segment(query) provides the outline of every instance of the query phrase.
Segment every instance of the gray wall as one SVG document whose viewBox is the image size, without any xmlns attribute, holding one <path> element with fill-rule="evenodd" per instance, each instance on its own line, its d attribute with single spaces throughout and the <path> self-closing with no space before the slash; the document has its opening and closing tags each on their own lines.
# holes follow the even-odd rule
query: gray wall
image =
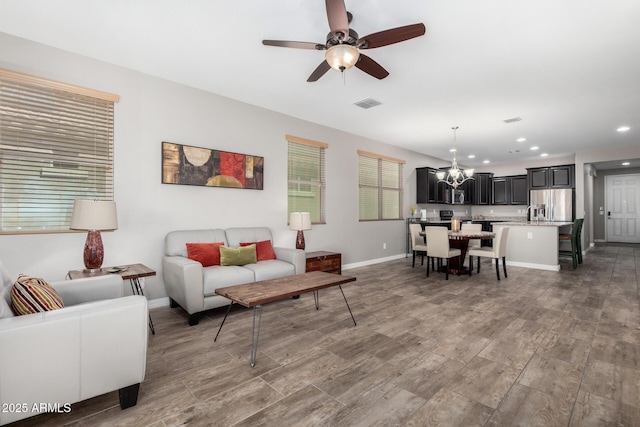
<svg viewBox="0 0 640 427">
<path fill-rule="evenodd" d="M 375 141 L 311 123 L 140 73 L 0 33 L 0 67 L 117 94 L 121 97 L 115 108 L 115 198 L 118 210 L 119 230 L 102 234 L 105 250 L 104 266 L 141 262 L 156 270 L 159 276 L 147 279 L 147 296 L 151 299 L 166 297 L 161 268 L 164 237 L 169 230 L 181 229 L 216 228 L 262 225 L 272 229 L 276 246 L 295 247 L 295 232 L 287 229 L 287 145 L 284 135 L 289 134 L 328 143 L 327 158 L 327 223 L 305 232 L 307 250 L 332 250 L 342 252 L 344 264 L 357 265 L 403 256 L 405 252 L 404 221 L 358 222 L 357 149 L 365 150 L 405 160 L 405 190 L 403 215 L 408 215 L 408 206 L 415 201 L 415 166 L 438 166 L 436 159 Z M 265 156 L 265 178 L 263 191 L 161 184 L 161 141 Z M 83 269 L 82 253 L 86 234 L 82 233 L 29 235 L 0 235 L 0 257 L 14 278 L 20 273 L 36 275 L 49 280 L 62 280 L 69 269 Z"/>
</svg>

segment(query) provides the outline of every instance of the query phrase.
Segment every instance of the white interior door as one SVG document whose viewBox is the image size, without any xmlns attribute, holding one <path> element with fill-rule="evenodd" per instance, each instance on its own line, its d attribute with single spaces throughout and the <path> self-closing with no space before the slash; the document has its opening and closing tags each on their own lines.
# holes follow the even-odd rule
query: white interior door
<svg viewBox="0 0 640 427">
<path fill-rule="evenodd" d="M 640 174 L 632 174 L 630 175 L 610 175 L 605 177 L 606 205 L 607 217 L 606 222 L 607 242 L 640 243 L 639 215 L 640 209 Z"/>
</svg>

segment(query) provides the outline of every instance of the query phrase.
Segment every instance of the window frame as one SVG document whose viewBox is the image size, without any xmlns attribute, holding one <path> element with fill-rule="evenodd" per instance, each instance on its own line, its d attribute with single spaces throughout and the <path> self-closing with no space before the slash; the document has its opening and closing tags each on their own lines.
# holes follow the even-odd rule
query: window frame
<svg viewBox="0 0 640 427">
<path fill-rule="evenodd" d="M 287 142 L 287 204 L 287 223 L 288 223 L 291 212 L 301 211 L 300 206 L 291 206 L 290 199 L 298 195 L 292 195 L 289 187 L 293 184 L 297 186 L 317 186 L 319 197 L 318 218 L 314 217 L 314 213 L 312 209 L 304 208 L 302 211 L 311 211 L 312 224 L 326 224 L 326 150 L 330 146 L 326 143 L 286 134 L 285 138 Z M 300 148 L 305 148 L 311 150 L 318 149 L 319 164 L 316 165 L 320 175 L 318 181 L 309 181 L 292 178 L 290 169 L 292 160 L 291 144 L 295 144 Z"/>
<path fill-rule="evenodd" d="M 403 210 L 404 188 L 404 166 L 406 161 L 388 156 L 361 150 L 358 150 L 358 214 L 358 218 L 359 222 L 403 220 L 402 214 Z M 362 212 L 363 198 L 363 189 L 375 189 L 377 192 L 377 213 L 376 218 L 363 218 Z M 371 159 L 375 160 L 377 164 L 376 171 L 377 171 L 376 184 L 364 183 L 362 181 L 361 158 Z M 397 192 L 397 217 L 389 218 L 384 218 L 385 192 L 392 191 Z M 384 174 L 383 170 L 384 163 L 396 165 L 398 169 L 397 176 L 397 187 L 391 187 L 383 183 Z"/>
<path fill-rule="evenodd" d="M 119 101 L 119 96 L 113 94 L 1 68 L 0 70 L 0 235 L 59 233 L 78 232 L 69 229 L 74 199 L 113 200 L 114 186 L 114 104 Z"/>
</svg>

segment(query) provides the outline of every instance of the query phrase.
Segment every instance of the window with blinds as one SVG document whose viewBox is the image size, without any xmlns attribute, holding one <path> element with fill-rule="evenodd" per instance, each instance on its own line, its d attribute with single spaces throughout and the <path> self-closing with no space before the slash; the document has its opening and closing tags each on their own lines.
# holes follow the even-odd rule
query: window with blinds
<svg viewBox="0 0 640 427">
<path fill-rule="evenodd" d="M 118 96 L 10 71 L 0 69 L 0 233 L 8 234 L 54 232 L 68 232 L 74 199 L 113 200 L 113 139 L 114 105 Z"/>
<path fill-rule="evenodd" d="M 401 210 L 403 191 L 403 169 L 404 161 L 358 150 L 359 168 L 359 221 L 386 220 L 393 220 L 402 219 Z"/>
<path fill-rule="evenodd" d="M 287 135 L 288 147 L 288 219 L 291 212 L 310 212 L 312 223 L 325 223 L 325 151 L 328 146 L 327 144 Z"/>
</svg>

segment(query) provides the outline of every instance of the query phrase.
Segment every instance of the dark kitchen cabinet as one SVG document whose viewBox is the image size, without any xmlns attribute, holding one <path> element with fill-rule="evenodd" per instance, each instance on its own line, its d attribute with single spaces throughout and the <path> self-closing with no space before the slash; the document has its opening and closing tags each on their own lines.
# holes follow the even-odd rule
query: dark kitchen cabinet
<svg viewBox="0 0 640 427">
<path fill-rule="evenodd" d="M 550 167 L 550 188 L 575 188 L 575 165 L 563 165 L 559 166 Z"/>
<path fill-rule="evenodd" d="M 475 179 L 471 179 L 469 179 L 463 183 L 461 187 L 464 191 L 464 203 L 462 204 L 469 205 L 470 205 L 474 203 L 475 195 Z M 474 173 L 474 178 L 475 178 L 475 174 Z"/>
<path fill-rule="evenodd" d="M 492 205 L 505 205 L 509 204 L 509 197 L 510 189 L 507 183 L 507 177 L 494 177 L 492 180 Z"/>
<path fill-rule="evenodd" d="M 528 201 L 528 192 L 527 175 L 516 175 L 518 176 L 494 177 L 492 181 L 492 205 L 526 205 Z"/>
<path fill-rule="evenodd" d="M 510 178 L 510 205 L 528 205 L 528 182 L 527 175 L 511 176 Z"/>
<path fill-rule="evenodd" d="M 438 203 L 438 180 L 436 174 L 437 170 L 425 167 L 416 169 L 417 185 L 417 196 L 416 203 Z"/>
<path fill-rule="evenodd" d="M 492 183 L 491 183 L 493 175 L 492 173 L 475 173 L 474 176 L 473 195 L 471 203 L 475 205 L 490 205 L 492 202 Z"/>
<path fill-rule="evenodd" d="M 451 191 L 452 187 L 445 182 L 439 181 L 437 184 L 437 203 L 444 204 L 450 204 L 452 196 Z"/>
<path fill-rule="evenodd" d="M 572 163 L 571 165 L 565 165 L 537 168 L 532 168 L 527 170 L 529 183 L 529 189 L 533 190 L 538 189 L 547 189 L 552 188 L 556 189 L 561 188 L 575 188 L 575 167 Z"/>
</svg>

